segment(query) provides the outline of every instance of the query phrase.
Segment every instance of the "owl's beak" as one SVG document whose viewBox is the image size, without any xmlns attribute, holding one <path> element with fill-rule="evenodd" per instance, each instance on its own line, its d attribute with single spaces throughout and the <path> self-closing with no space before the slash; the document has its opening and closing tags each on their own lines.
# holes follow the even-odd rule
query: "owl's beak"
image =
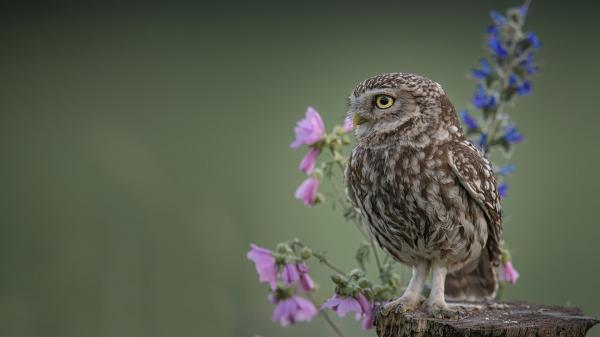
<svg viewBox="0 0 600 337">
<path fill-rule="evenodd" d="M 356 126 L 360 125 L 368 121 L 367 119 L 359 115 L 360 114 L 355 113 L 353 117 L 353 124 Z"/>
</svg>

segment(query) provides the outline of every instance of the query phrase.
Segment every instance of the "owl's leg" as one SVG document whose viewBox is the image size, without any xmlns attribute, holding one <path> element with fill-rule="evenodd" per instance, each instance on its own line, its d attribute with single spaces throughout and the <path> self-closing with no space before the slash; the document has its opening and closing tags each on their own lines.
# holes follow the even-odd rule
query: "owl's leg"
<svg viewBox="0 0 600 337">
<path fill-rule="evenodd" d="M 447 267 L 439 261 L 432 264 L 432 286 L 428 301 L 427 302 L 427 307 L 431 315 L 437 318 L 457 318 L 464 309 L 458 306 L 449 307 L 445 300 L 445 281 L 447 273 Z"/>
<path fill-rule="evenodd" d="M 425 261 L 420 261 L 412 269 L 412 276 L 408 286 L 402 296 L 384 305 L 383 313 L 386 315 L 392 311 L 399 312 L 405 312 L 413 310 L 420 306 L 423 301 L 421 294 L 425 281 L 429 272 L 429 263 Z"/>
</svg>

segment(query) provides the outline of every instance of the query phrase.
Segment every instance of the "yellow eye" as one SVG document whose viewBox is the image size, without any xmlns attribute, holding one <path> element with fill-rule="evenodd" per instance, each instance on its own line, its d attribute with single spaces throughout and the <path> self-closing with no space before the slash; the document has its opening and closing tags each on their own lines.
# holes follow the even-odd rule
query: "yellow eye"
<svg viewBox="0 0 600 337">
<path fill-rule="evenodd" d="M 375 100 L 376 106 L 380 109 L 386 109 L 390 107 L 394 104 L 394 98 L 390 96 L 386 95 L 378 95 Z"/>
</svg>

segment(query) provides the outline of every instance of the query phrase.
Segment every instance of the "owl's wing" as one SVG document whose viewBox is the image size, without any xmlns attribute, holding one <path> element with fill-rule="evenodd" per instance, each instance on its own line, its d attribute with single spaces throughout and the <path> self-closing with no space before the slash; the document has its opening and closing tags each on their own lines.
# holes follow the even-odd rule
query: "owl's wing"
<svg viewBox="0 0 600 337">
<path fill-rule="evenodd" d="M 486 244 L 491 262 L 497 266 L 500 256 L 500 245 L 502 226 L 502 219 L 500 202 L 500 198 L 497 189 L 495 175 L 491 164 L 479 150 L 467 140 L 463 140 L 465 141 L 453 143 L 448 150 L 448 161 L 451 168 L 461 184 L 468 192 L 470 196 L 481 208 L 486 216 L 488 224 L 488 239 Z"/>
</svg>

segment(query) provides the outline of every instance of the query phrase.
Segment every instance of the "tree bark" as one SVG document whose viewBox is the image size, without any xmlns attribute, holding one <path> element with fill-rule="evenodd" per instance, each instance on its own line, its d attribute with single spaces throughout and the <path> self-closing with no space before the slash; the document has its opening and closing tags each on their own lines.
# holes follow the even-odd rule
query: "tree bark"
<svg viewBox="0 0 600 337">
<path fill-rule="evenodd" d="M 599 322 L 596 318 L 584 316 L 578 308 L 540 305 L 523 302 L 508 302 L 504 303 L 485 304 L 481 303 L 477 305 L 465 304 L 465 311 L 456 319 L 438 319 L 430 317 L 424 309 L 406 313 L 391 312 L 387 315 L 383 314 L 382 307 L 377 308 L 375 314 L 375 325 L 378 337 L 494 337 L 531 337 L 535 336 L 540 337 L 583 337 L 591 327 Z"/>
</svg>

